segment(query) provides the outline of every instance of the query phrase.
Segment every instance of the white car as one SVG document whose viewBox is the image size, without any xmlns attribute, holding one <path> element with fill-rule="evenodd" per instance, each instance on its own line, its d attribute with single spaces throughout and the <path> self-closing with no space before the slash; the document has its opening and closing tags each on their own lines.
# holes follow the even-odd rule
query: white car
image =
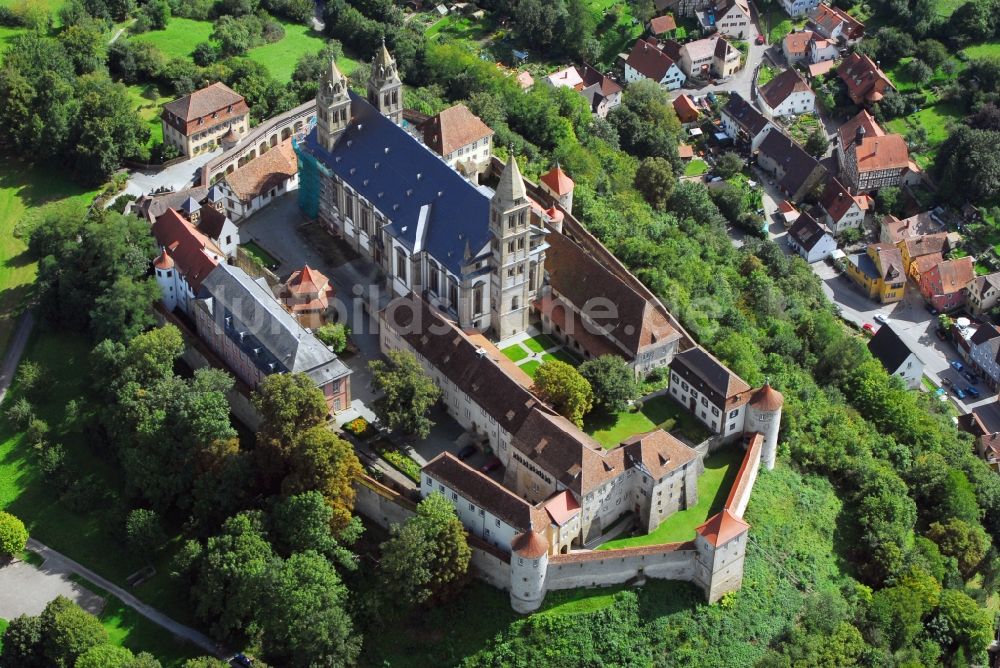
<svg viewBox="0 0 1000 668">
<path fill-rule="evenodd" d="M 885 324 L 889 322 L 889 318 L 885 315 L 880 313 L 874 315 L 874 320 L 883 324 Z"/>
</svg>

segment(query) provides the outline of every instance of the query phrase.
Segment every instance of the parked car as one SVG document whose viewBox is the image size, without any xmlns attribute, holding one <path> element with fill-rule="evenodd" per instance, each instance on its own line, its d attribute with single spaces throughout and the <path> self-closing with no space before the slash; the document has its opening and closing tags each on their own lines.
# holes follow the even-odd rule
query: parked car
<svg viewBox="0 0 1000 668">
<path fill-rule="evenodd" d="M 951 385 L 951 381 L 947 378 L 941 378 L 941 385 L 945 387 L 947 387 Z"/>
<path fill-rule="evenodd" d="M 465 460 L 474 455 L 476 451 L 476 446 L 469 444 L 465 446 L 458 452 L 457 457 L 461 460 Z"/>
<path fill-rule="evenodd" d="M 865 323 L 861 326 L 863 330 L 872 335 L 876 333 L 875 326 L 870 323 Z"/>
<path fill-rule="evenodd" d="M 959 372 L 963 372 L 964 366 L 960 361 L 955 360 L 950 363 L 950 366 Z"/>
<path fill-rule="evenodd" d="M 969 395 L 974 398 L 979 398 L 981 394 L 979 390 L 974 387 L 970 385 L 965 387 L 965 392 Z"/>
<path fill-rule="evenodd" d="M 481 467 L 480 471 L 484 473 L 489 473 L 495 470 L 501 466 L 501 462 L 498 458 L 494 456 L 489 460 Z"/>
<path fill-rule="evenodd" d="M 955 395 L 960 400 L 965 398 L 966 394 L 961 387 L 956 386 L 952 389 Z"/>
<path fill-rule="evenodd" d="M 252 660 L 242 653 L 237 653 L 231 658 L 229 660 L 230 665 L 239 668 L 252 668 L 253 664 Z"/>
<path fill-rule="evenodd" d="M 978 376 L 972 372 L 967 370 L 962 373 L 962 375 L 973 384 L 978 384 L 979 380 Z"/>
<path fill-rule="evenodd" d="M 761 45 L 765 43 L 765 39 L 763 34 L 758 34 L 758 35 L 755 40 L 756 45 Z"/>
<path fill-rule="evenodd" d="M 877 313 L 874 317 L 876 321 L 884 324 L 888 323 L 889 320 L 887 316 L 881 313 Z"/>
</svg>

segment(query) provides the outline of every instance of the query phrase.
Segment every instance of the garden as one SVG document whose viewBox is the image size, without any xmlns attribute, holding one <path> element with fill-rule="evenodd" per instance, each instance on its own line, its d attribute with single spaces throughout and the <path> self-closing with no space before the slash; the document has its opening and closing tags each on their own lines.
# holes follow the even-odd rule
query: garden
<svg viewBox="0 0 1000 668">
<path fill-rule="evenodd" d="M 420 482 L 420 464 L 402 450 L 399 446 L 383 435 L 363 417 L 359 417 L 344 424 L 343 430 L 353 436 L 358 441 L 366 444 L 380 457 L 401 473 L 416 482 Z"/>
<path fill-rule="evenodd" d="M 629 437 L 659 428 L 682 438 L 692 445 L 700 443 L 710 436 L 710 432 L 679 404 L 665 394 L 645 401 L 636 402 L 634 406 L 610 416 L 604 416 L 595 413 L 587 416 L 583 430 L 606 448 L 613 448 Z"/>
<path fill-rule="evenodd" d="M 700 176 L 708 172 L 708 164 L 702 159 L 695 158 L 691 160 L 686 164 L 684 174 L 686 176 Z"/>
<path fill-rule="evenodd" d="M 504 347 L 501 351 L 506 357 L 519 366 L 520 369 L 532 377 L 543 362 L 559 360 L 575 367 L 582 362 L 558 342 L 544 334 L 538 334 L 527 339 Z"/>
</svg>

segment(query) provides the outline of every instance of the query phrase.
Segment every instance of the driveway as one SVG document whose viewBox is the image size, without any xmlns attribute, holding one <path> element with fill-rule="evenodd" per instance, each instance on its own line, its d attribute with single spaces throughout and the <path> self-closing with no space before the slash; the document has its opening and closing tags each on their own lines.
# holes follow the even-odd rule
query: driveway
<svg viewBox="0 0 1000 668">
<path fill-rule="evenodd" d="M 91 614 L 98 615 L 102 612 L 105 604 L 104 598 L 71 581 L 61 569 L 53 568 L 47 564 L 37 567 L 23 561 L 18 560 L 0 568 L 0 619 L 12 620 L 20 615 L 36 616 L 42 612 L 46 605 L 58 596 L 63 596 L 73 601 Z"/>
<path fill-rule="evenodd" d="M 202 166 L 222 153 L 222 148 L 200 155 L 180 163 L 158 171 L 144 171 L 134 170 L 130 172 L 130 178 L 124 192 L 138 196 L 150 193 L 160 188 L 167 188 L 175 191 L 185 189 L 193 186 Z"/>
</svg>

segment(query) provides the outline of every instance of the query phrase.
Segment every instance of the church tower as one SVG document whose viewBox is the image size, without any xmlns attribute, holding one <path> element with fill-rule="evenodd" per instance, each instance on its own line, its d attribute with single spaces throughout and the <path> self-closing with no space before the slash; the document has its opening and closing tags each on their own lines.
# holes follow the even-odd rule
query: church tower
<svg viewBox="0 0 1000 668">
<path fill-rule="evenodd" d="M 502 340 L 526 329 L 529 323 L 529 300 L 533 293 L 530 279 L 530 206 L 524 183 L 512 149 L 491 203 L 489 231 L 491 238 L 492 262 L 491 291 L 491 326 L 496 336 Z"/>
<path fill-rule="evenodd" d="M 349 124 L 351 114 L 347 80 L 339 71 L 332 58 L 329 67 L 323 74 L 320 79 L 317 95 L 317 138 L 321 146 L 327 151 L 331 151 L 335 145 L 337 140 Z"/>
<path fill-rule="evenodd" d="M 384 115 L 398 125 L 402 125 L 403 96 L 402 83 L 398 75 L 396 64 L 385 45 L 385 41 L 383 36 L 381 46 L 372 62 L 371 73 L 367 86 L 367 100 Z"/>
</svg>

